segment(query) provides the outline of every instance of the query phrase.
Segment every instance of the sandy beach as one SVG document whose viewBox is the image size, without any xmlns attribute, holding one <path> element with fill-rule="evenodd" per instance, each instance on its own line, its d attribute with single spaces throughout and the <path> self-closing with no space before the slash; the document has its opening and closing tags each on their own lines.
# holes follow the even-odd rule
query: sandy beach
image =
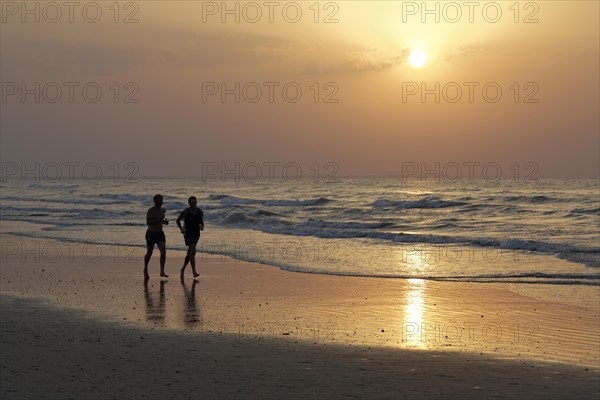
<svg viewBox="0 0 600 400">
<path fill-rule="evenodd" d="M 468 283 L 330 276 L 283 271 L 275 267 L 234 260 L 226 257 L 198 254 L 200 278 L 194 281 L 189 270 L 182 283 L 178 276 L 184 253 L 170 251 L 167 258 L 168 279 L 158 278 L 158 257 L 153 258 L 150 267 L 151 278 L 146 286 L 142 278 L 143 249 L 69 243 L 2 235 L 2 260 L 0 290 L 2 297 L 2 397 L 6 399 L 39 398 L 340 398 L 598 398 L 600 363 L 599 309 L 532 298 L 513 291 L 508 284 Z"/>
</svg>

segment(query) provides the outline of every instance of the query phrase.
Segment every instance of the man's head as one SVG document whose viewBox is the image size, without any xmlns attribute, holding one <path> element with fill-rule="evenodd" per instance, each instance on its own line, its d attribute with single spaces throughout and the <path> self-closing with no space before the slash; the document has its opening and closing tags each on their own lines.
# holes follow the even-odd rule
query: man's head
<svg viewBox="0 0 600 400">
<path fill-rule="evenodd" d="M 189 207 L 195 208 L 197 205 L 197 198 L 194 196 L 190 196 L 188 199 L 188 204 L 191 206 Z"/>
<path fill-rule="evenodd" d="M 163 203 L 163 196 L 160 194 L 156 194 L 153 198 L 154 203 L 156 207 L 161 207 Z"/>
</svg>

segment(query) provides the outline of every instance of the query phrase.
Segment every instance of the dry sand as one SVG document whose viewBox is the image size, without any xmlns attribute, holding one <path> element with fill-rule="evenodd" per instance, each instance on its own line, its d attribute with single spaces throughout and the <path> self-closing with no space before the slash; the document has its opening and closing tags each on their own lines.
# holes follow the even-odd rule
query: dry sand
<svg viewBox="0 0 600 400">
<path fill-rule="evenodd" d="M 199 278 L 194 284 L 189 267 L 183 284 L 177 275 L 184 254 L 170 251 L 167 260 L 168 280 L 158 279 L 158 252 L 151 262 L 148 286 L 142 280 L 142 249 L 72 244 L 2 235 L 2 257 L 0 285 L 2 322 L 1 398 L 307 398 L 598 398 L 600 381 L 600 322 L 598 306 L 584 307 L 535 299 L 511 291 L 507 285 L 327 276 L 288 272 L 269 266 L 236 261 L 225 257 L 200 255 Z"/>
</svg>

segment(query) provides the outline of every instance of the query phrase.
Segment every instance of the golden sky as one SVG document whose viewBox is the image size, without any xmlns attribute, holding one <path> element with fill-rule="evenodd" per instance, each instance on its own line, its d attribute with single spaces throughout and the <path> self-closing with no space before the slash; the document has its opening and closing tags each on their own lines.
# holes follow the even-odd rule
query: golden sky
<svg viewBox="0 0 600 400">
<path fill-rule="evenodd" d="M 22 2 L 2 2 L 1 42 L 2 99 L 1 121 L 2 161 L 131 161 L 139 164 L 141 175 L 194 176 L 200 162 L 297 162 L 303 165 L 335 161 L 340 167 L 339 176 L 398 175 L 403 162 L 496 162 L 504 166 L 534 161 L 540 168 L 540 176 L 597 176 L 599 168 L 599 1 L 477 1 L 472 9 L 463 2 L 342 1 L 334 2 L 228 2 L 226 8 L 239 10 L 239 22 L 222 8 L 222 2 L 180 1 L 120 2 L 117 16 L 111 2 L 98 2 L 103 15 L 93 24 L 94 9 L 74 10 L 72 24 L 65 8 L 57 22 L 50 22 L 57 10 L 40 8 L 39 15 L 23 15 Z M 42 87 L 52 81 L 63 87 L 62 99 L 52 104 L 52 88 L 36 103 L 32 94 L 21 97 L 21 83 L 32 89 L 37 81 Z M 80 88 L 91 81 L 102 87 L 102 97 L 96 104 L 84 100 Z M 427 54 L 426 65 L 416 69 L 407 59 L 415 49 Z M 65 82 L 78 82 L 73 103 L 68 101 Z M 233 93 L 220 97 L 222 87 L 233 89 L 240 84 L 238 104 Z M 291 102 L 298 86 L 303 93 L 297 102 Z M 127 93 L 139 103 L 124 103 Z M 117 81 L 120 92 L 110 88 Z M 422 98 L 422 88 L 431 91 Z M 128 18 L 138 22 L 123 23 Z"/>
</svg>

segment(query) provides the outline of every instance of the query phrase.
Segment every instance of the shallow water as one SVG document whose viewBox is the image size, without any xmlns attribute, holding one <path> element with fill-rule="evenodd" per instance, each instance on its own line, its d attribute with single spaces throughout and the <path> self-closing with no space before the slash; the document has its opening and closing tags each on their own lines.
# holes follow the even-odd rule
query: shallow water
<svg viewBox="0 0 600 400">
<path fill-rule="evenodd" d="M 396 179 L 343 179 L 332 181 L 230 182 L 183 179 L 141 179 L 126 184 L 109 180 L 32 183 L 16 181 L 3 182 L 0 208 L 2 232 L 35 238 L 48 238 L 80 244 L 108 244 L 120 246 L 123 253 L 144 245 L 145 214 L 156 191 L 163 193 L 171 224 L 165 227 L 168 248 L 183 249 L 183 240 L 174 222 L 179 212 L 185 208 L 188 195 L 195 194 L 205 214 L 206 227 L 199 245 L 201 251 L 279 266 L 285 269 L 312 273 L 464 281 L 589 286 L 600 286 L 600 232 L 600 205 L 598 181 L 585 179 L 513 181 L 403 182 Z"/>
</svg>

